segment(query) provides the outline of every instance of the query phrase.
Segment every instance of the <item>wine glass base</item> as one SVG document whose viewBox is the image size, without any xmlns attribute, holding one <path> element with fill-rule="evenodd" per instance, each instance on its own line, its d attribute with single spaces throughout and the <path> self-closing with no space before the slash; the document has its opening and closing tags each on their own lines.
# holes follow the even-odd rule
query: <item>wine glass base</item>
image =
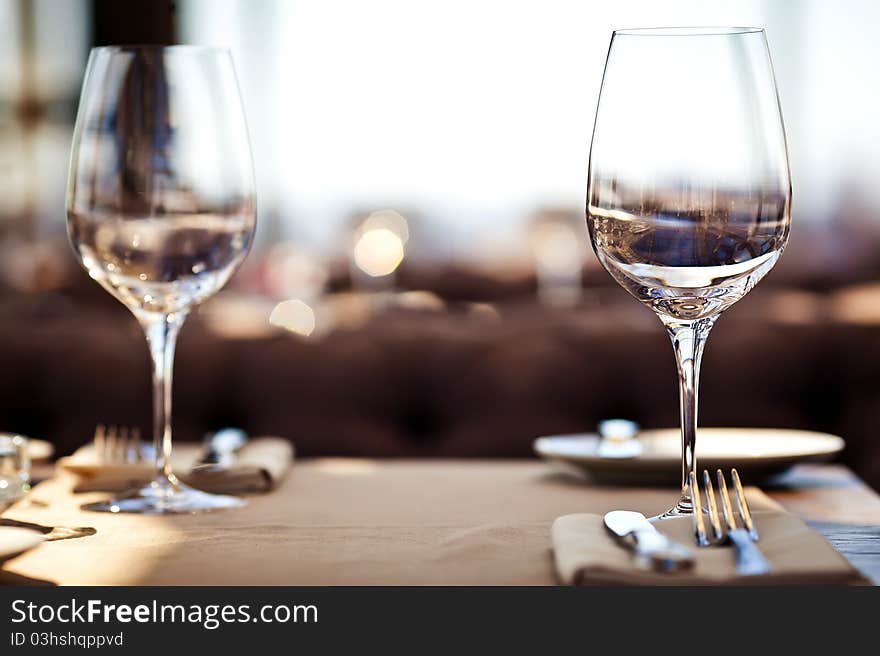
<svg viewBox="0 0 880 656">
<path fill-rule="evenodd" d="M 679 517 L 691 517 L 693 514 L 693 507 L 689 501 L 680 501 L 676 506 L 661 514 L 648 519 L 649 522 L 653 523 Z"/>
<path fill-rule="evenodd" d="M 146 514 L 189 514 L 245 506 L 246 501 L 237 497 L 207 493 L 178 483 L 172 485 L 158 484 L 154 482 L 127 495 L 113 499 L 83 505 L 82 509 L 100 512 Z"/>
</svg>

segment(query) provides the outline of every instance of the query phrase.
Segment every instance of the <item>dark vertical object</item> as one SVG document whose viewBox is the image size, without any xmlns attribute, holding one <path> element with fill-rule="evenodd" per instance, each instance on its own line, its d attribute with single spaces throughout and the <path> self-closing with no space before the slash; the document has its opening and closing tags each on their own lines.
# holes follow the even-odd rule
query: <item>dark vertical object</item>
<svg viewBox="0 0 880 656">
<path fill-rule="evenodd" d="M 114 110 L 115 133 L 117 145 L 116 149 L 121 155 L 117 165 L 121 173 L 123 194 L 119 210 L 124 213 L 139 215 L 149 215 L 164 208 L 156 205 L 161 178 L 174 175 L 168 159 L 168 152 L 173 136 L 171 125 L 166 71 L 163 65 L 145 54 L 142 50 L 137 49 L 131 52 L 131 60 L 126 71 L 119 99 Z"/>
<path fill-rule="evenodd" d="M 123 44 L 172 44 L 176 42 L 175 18 L 176 7 L 174 0 L 93 0 L 93 41 L 95 46 Z"/>
</svg>

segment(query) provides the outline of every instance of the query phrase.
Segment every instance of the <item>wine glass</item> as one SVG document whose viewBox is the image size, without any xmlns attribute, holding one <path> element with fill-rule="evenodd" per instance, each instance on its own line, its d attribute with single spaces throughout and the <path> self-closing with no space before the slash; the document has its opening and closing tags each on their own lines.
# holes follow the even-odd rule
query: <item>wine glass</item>
<svg viewBox="0 0 880 656">
<path fill-rule="evenodd" d="M 68 233 L 72 244 L 88 274 L 132 311 L 145 332 L 153 364 L 155 480 L 128 496 L 86 506 L 92 510 L 141 513 L 185 513 L 243 505 L 244 501 L 228 496 L 207 494 L 179 483 L 170 466 L 172 370 L 177 335 L 190 309 L 222 288 L 243 260 L 252 242 L 256 217 L 255 183 L 247 128 L 231 56 L 223 49 L 183 46 L 122 46 L 96 48 L 91 51 L 75 126 L 67 194 Z"/>
<path fill-rule="evenodd" d="M 602 264 L 619 284 L 658 315 L 672 338 L 679 373 L 682 446 L 682 482 L 680 499 L 674 508 L 655 519 L 693 513 L 688 477 L 696 472 L 697 391 L 701 356 L 710 330 L 720 314 L 749 292 L 775 264 L 789 239 L 791 188 L 786 138 L 769 51 L 763 28 L 657 28 L 614 31 L 609 49 L 595 121 L 590 157 L 586 218 L 594 250 Z"/>
</svg>

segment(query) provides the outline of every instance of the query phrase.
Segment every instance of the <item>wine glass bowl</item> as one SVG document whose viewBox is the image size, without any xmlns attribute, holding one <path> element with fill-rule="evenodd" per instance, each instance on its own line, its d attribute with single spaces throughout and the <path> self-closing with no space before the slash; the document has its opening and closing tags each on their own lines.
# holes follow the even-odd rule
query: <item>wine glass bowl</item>
<svg viewBox="0 0 880 656">
<path fill-rule="evenodd" d="M 678 320 L 696 320 L 717 315 L 741 298 L 775 265 L 788 239 L 788 199 L 777 193 L 761 193 L 756 200 L 747 193 L 725 192 L 713 194 L 719 203 L 718 207 L 701 207 L 675 199 L 656 204 L 640 199 L 636 202 L 622 200 L 626 194 L 616 193 L 614 203 L 608 203 L 609 196 L 596 192 L 596 205 L 591 204 L 589 210 L 592 241 L 600 261 L 620 285 L 663 317 Z"/>
<path fill-rule="evenodd" d="M 600 262 L 623 288 L 654 311 L 669 330 L 675 350 L 680 378 L 683 457 L 681 499 L 671 514 L 691 513 L 687 474 L 694 469 L 699 365 L 705 341 L 717 317 L 750 291 L 773 268 L 789 239 L 791 187 L 786 140 L 775 80 L 764 31 L 758 28 L 651 28 L 615 31 L 611 41 L 595 121 L 590 157 L 586 215 L 592 244 Z"/>
<path fill-rule="evenodd" d="M 231 57 L 226 50 L 188 46 L 118 46 L 93 49 L 90 57 L 75 126 L 67 194 L 68 235 L 76 253 L 90 276 L 133 312 L 145 331 L 153 362 L 154 404 L 154 439 L 157 457 L 157 476 L 153 483 L 127 497 L 91 505 L 90 509 L 152 513 L 187 512 L 240 505 L 240 499 L 203 493 L 183 486 L 171 471 L 171 383 L 176 336 L 190 309 L 221 289 L 244 260 L 254 237 L 256 213 L 255 186 L 248 134 Z"/>
</svg>

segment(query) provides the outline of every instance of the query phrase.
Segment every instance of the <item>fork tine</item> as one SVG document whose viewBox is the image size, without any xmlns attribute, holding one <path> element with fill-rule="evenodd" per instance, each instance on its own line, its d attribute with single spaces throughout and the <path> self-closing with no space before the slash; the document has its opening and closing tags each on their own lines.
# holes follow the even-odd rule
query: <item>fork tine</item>
<svg viewBox="0 0 880 656">
<path fill-rule="evenodd" d="M 736 529 L 736 525 L 735 518 L 730 500 L 726 483 L 722 470 L 718 469 L 716 473 L 723 514 L 728 531 L 732 531 Z"/>
<path fill-rule="evenodd" d="M 106 431 L 102 459 L 105 462 L 112 462 L 115 456 L 115 451 L 117 435 L 117 427 L 114 425 L 110 425 Z"/>
<path fill-rule="evenodd" d="M 142 447 L 139 427 L 132 428 L 131 437 L 132 449 L 131 462 L 137 463 L 142 461 Z"/>
<path fill-rule="evenodd" d="M 704 470 L 703 475 L 710 522 L 712 526 L 714 536 L 716 540 L 721 540 L 723 536 L 720 520 L 711 479 L 708 470 Z"/>
<path fill-rule="evenodd" d="M 689 483 L 692 502 L 693 506 L 694 524 L 696 539 L 698 546 L 709 546 L 710 542 L 707 536 L 700 495 L 700 491 L 696 479 L 696 474 L 692 470 L 689 474 Z"/>
<path fill-rule="evenodd" d="M 731 471 L 732 481 L 736 496 L 739 513 L 745 527 L 749 533 L 753 541 L 758 541 L 759 535 L 754 525 L 746 499 L 740 478 L 736 469 L 734 467 Z"/>
<path fill-rule="evenodd" d="M 93 446 L 96 457 L 99 461 L 103 461 L 105 444 L 105 426 L 99 422 L 96 426 L 93 438 Z"/>
<path fill-rule="evenodd" d="M 127 461 L 128 442 L 129 428 L 123 425 L 119 430 L 119 434 L 114 455 L 114 461 L 123 463 Z"/>
</svg>

